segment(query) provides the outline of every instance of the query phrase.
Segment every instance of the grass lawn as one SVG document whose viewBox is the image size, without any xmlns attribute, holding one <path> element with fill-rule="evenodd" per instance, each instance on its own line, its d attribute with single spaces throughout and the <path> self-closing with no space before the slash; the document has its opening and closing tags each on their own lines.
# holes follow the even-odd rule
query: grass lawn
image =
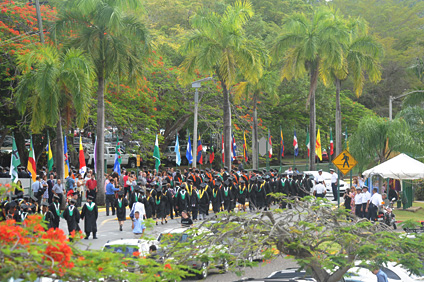
<svg viewBox="0 0 424 282">
<path fill-rule="evenodd" d="M 417 221 L 424 221 L 424 203 L 422 203 L 414 202 L 412 206 L 415 207 L 420 207 L 422 208 L 415 212 L 411 212 L 400 209 L 400 210 L 395 209 L 394 211 L 396 218 L 397 221 L 404 221 L 410 219 Z"/>
</svg>

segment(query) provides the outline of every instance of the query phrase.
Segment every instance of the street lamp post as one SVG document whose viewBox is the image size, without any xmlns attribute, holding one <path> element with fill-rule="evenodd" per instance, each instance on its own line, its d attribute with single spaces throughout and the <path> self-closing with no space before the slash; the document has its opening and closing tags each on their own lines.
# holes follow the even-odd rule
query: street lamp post
<svg viewBox="0 0 424 282">
<path fill-rule="evenodd" d="M 192 167 L 196 169 L 197 163 L 197 141 L 198 121 L 198 90 L 201 86 L 201 82 L 212 80 L 213 80 L 213 77 L 208 77 L 192 82 L 192 88 L 195 88 L 194 105 L 194 120 L 193 139 L 193 143 L 192 141 L 193 147 L 193 156 Z"/>
<path fill-rule="evenodd" d="M 389 120 L 392 120 L 392 105 L 393 101 L 401 98 L 414 93 L 424 93 L 424 90 L 415 90 L 401 95 L 396 97 L 390 96 L 389 99 Z"/>
</svg>

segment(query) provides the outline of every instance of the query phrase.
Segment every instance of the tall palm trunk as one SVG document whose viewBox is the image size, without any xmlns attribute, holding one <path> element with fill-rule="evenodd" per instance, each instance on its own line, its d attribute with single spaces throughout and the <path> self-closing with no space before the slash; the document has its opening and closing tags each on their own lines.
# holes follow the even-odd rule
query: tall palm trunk
<svg viewBox="0 0 424 282">
<path fill-rule="evenodd" d="M 310 105 L 310 147 L 309 166 L 309 170 L 314 171 L 316 166 L 315 165 L 315 160 L 316 152 L 315 154 L 316 140 L 316 113 L 315 98 L 315 94 L 317 86 L 319 70 L 318 65 L 316 67 L 312 68 L 310 76 L 310 89 L 309 93 L 310 101 L 309 107 Z"/>
<path fill-rule="evenodd" d="M 341 153 L 342 149 L 342 134 L 341 113 L 340 95 L 341 87 L 341 83 L 340 79 L 336 78 L 335 77 L 336 93 L 336 104 L 335 125 L 335 133 L 336 149 L 335 151 L 337 156 Z"/>
<path fill-rule="evenodd" d="M 258 151 L 258 131 L 257 124 L 258 126 L 257 117 L 257 93 L 255 92 L 253 96 L 253 117 L 252 136 L 252 155 L 253 165 L 253 169 L 258 169 L 258 157 L 257 159 Z"/>
<path fill-rule="evenodd" d="M 97 103 L 97 146 L 96 151 L 97 173 L 97 187 L 98 191 L 96 199 L 96 203 L 99 205 L 105 205 L 104 175 L 104 126 L 105 122 L 104 103 L 104 91 L 105 81 L 102 68 L 102 71 L 98 75 Z"/>
<path fill-rule="evenodd" d="M 230 170 L 231 168 L 231 108 L 229 99 L 229 95 L 226 83 L 222 80 L 221 79 L 221 83 L 223 90 L 223 110 L 224 132 L 224 146 L 225 158 L 224 163 Z"/>
<path fill-rule="evenodd" d="M 61 116 L 59 112 L 59 118 L 56 129 L 56 156 L 55 163 L 56 165 L 57 179 L 61 179 L 61 182 L 64 183 L 64 150 L 63 135 L 61 121 Z"/>
</svg>

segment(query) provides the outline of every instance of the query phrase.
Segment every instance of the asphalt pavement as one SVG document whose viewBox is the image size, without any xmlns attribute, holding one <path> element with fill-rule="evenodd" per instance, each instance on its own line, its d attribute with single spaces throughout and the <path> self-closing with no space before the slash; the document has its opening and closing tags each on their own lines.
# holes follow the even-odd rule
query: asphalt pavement
<svg viewBox="0 0 424 282">
<path fill-rule="evenodd" d="M 133 239 L 134 237 L 132 233 L 131 222 L 129 218 L 124 222 L 123 231 L 119 231 L 119 225 L 116 216 L 106 216 L 105 208 L 100 208 L 97 223 L 97 235 L 98 239 L 92 239 L 91 235 L 89 240 L 81 240 L 77 245 L 82 249 L 100 249 L 109 241 L 124 239 Z M 233 272 L 221 273 L 211 270 L 208 277 L 200 281 L 209 282 L 226 282 L 239 280 L 243 277 L 256 278 L 263 278 L 271 274 L 272 272 L 292 267 L 296 267 L 296 263 L 292 260 L 279 257 L 273 260 L 259 263 L 257 267 L 243 269 L 244 273 L 240 276 L 238 276 Z M 145 232 L 145 236 L 153 236 L 155 237 L 165 230 L 180 227 L 180 218 L 174 218 L 173 220 L 169 219 L 167 224 L 159 225 L 152 228 L 147 228 Z M 67 225 L 65 220 L 61 219 L 60 224 L 60 228 L 64 230 L 67 235 L 68 233 Z M 79 224 L 82 231 L 84 231 L 84 222 L 82 219 Z M 196 279 L 192 278 L 184 281 L 197 281 Z M 127 208 L 127 216 L 130 214 Z"/>
</svg>

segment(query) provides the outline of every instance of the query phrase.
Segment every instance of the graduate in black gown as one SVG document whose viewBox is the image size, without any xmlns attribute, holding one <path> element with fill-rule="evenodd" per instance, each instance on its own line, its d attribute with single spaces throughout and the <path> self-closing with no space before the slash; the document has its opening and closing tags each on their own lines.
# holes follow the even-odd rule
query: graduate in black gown
<svg viewBox="0 0 424 282">
<path fill-rule="evenodd" d="M 245 204 L 246 200 L 247 190 L 245 180 L 243 177 L 240 177 L 239 184 L 239 186 L 237 190 L 237 202 L 239 203 L 238 210 L 241 211 L 243 210 L 245 213 L 246 209 Z"/>
<path fill-rule="evenodd" d="M 138 186 L 134 186 L 134 188 L 129 198 L 129 206 L 130 210 L 132 208 L 134 203 L 138 202 L 138 198 L 142 197 L 141 191 L 141 187 L 137 185 Z"/>
<path fill-rule="evenodd" d="M 200 183 L 199 196 L 199 220 L 203 220 L 205 219 L 209 209 L 209 204 L 210 202 L 208 192 L 209 187 L 208 182 L 209 184 L 209 179 L 207 178 L 204 180 L 206 181 L 201 184 Z"/>
<path fill-rule="evenodd" d="M 47 230 L 51 228 L 54 228 L 54 225 L 53 220 L 54 222 L 54 217 L 53 213 L 49 210 L 49 204 L 46 202 L 45 201 L 42 205 L 42 210 L 40 214 L 41 214 L 43 222 L 47 225 L 43 228 L 46 230 Z"/>
<path fill-rule="evenodd" d="M 155 205 L 153 197 L 151 196 L 151 192 L 150 188 L 146 190 L 146 196 L 143 202 L 143 203 L 145 207 L 146 218 L 152 218 L 154 212 L 153 211 L 155 207 Z"/>
<path fill-rule="evenodd" d="M 76 204 L 76 200 L 75 199 L 71 199 L 69 204 L 66 208 L 63 213 L 63 217 L 67 222 L 68 230 L 70 235 L 73 231 L 79 232 L 77 231 L 80 231 L 79 223 L 80 217 L 80 213 L 78 209 L 75 205 Z"/>
<path fill-rule="evenodd" d="M 224 210 L 229 211 L 231 211 L 232 207 L 232 201 L 234 200 L 233 189 L 234 191 L 232 181 L 230 177 L 228 177 L 226 181 L 225 179 L 222 189 L 221 187 L 221 195 L 224 206 Z"/>
<path fill-rule="evenodd" d="M 123 191 L 121 191 L 118 193 L 118 197 L 119 198 L 115 199 L 116 214 L 118 219 L 119 226 L 119 230 L 122 231 L 123 231 L 123 225 L 126 219 L 126 208 L 128 205 L 128 200 L 125 198 L 124 197 L 125 195 Z"/>
<path fill-rule="evenodd" d="M 155 201 L 156 221 L 156 225 L 158 225 L 158 222 L 160 218 L 161 220 L 161 224 L 163 224 L 164 219 L 166 224 L 167 222 L 167 206 L 168 198 L 165 194 L 164 196 L 161 190 L 157 190 L 157 192 L 156 196 L 154 200 Z"/>
<path fill-rule="evenodd" d="M 191 210 L 190 207 L 190 198 L 189 194 L 186 189 L 187 189 L 186 185 L 187 184 L 183 183 L 177 194 L 176 198 L 176 207 L 180 215 L 183 210 L 189 211 Z"/>
<path fill-rule="evenodd" d="M 256 176 L 252 176 L 250 179 L 248 187 L 249 208 L 250 211 L 254 211 L 255 210 L 257 206 L 256 199 L 257 181 L 257 177 Z"/>
<path fill-rule="evenodd" d="M 83 207 L 81 213 L 81 219 L 84 220 L 84 230 L 86 235 L 84 239 L 88 239 L 91 232 L 93 235 L 93 239 L 97 239 L 96 235 L 97 231 L 97 223 L 96 223 L 98 216 L 98 209 L 97 205 L 93 202 L 94 198 L 91 194 L 87 197 L 87 201 L 86 203 Z"/>
<path fill-rule="evenodd" d="M 220 180 L 216 179 L 218 180 L 215 180 L 213 185 L 211 185 L 210 190 L 210 197 L 212 205 L 212 208 L 215 214 L 219 213 L 220 212 L 221 202 L 222 202 L 221 195 L 221 189 L 222 185 Z"/>
<path fill-rule="evenodd" d="M 256 207 L 259 209 L 261 209 L 265 207 L 266 203 L 266 198 L 265 183 L 264 179 L 261 178 L 263 177 L 258 177 L 258 184 L 256 187 Z"/>
<path fill-rule="evenodd" d="M 198 217 L 199 207 L 199 192 L 196 186 L 194 184 L 192 187 L 192 192 L 190 196 L 190 206 L 192 215 L 192 219 L 195 221 L 197 221 Z"/>
<path fill-rule="evenodd" d="M 56 229 L 57 228 L 59 228 L 60 216 L 60 204 L 59 202 L 60 198 L 58 195 L 54 195 L 53 198 L 53 202 L 49 205 L 49 209 L 50 211 L 53 215 L 52 227 Z"/>
</svg>

